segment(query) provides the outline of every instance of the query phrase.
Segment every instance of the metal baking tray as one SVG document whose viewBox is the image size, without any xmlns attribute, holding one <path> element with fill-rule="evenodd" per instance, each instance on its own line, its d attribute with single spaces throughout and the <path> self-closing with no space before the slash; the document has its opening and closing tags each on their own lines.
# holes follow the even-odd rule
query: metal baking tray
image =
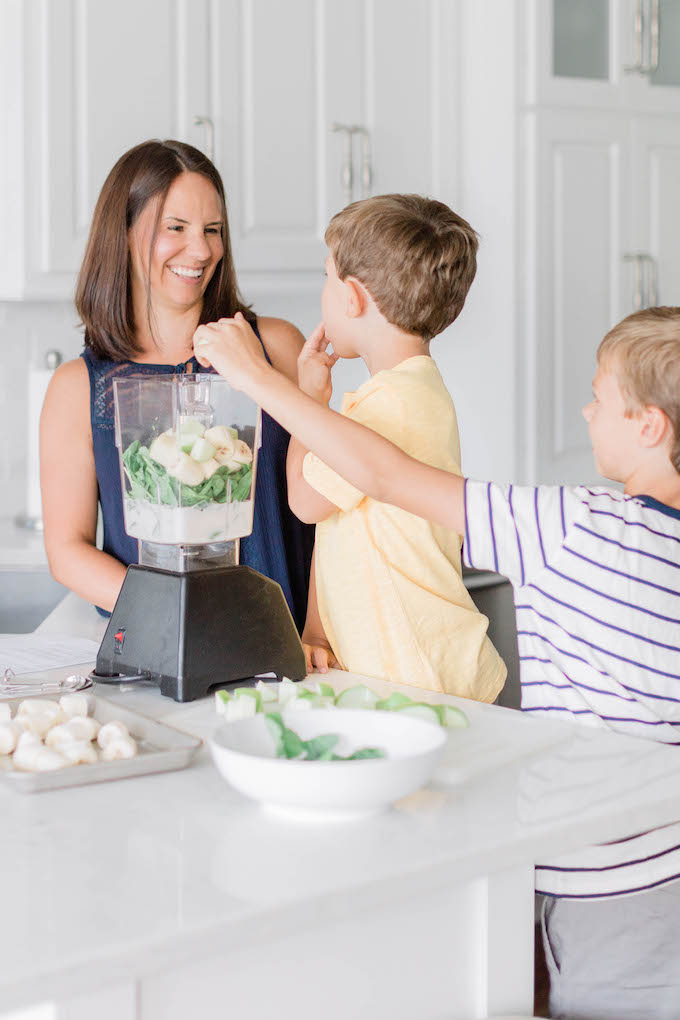
<svg viewBox="0 0 680 1020">
<path fill-rule="evenodd" d="M 102 724 L 115 720 L 123 722 L 138 744 L 138 755 L 130 759 L 71 766 L 51 772 L 35 773 L 14 769 L 10 756 L 0 756 L 0 781 L 7 787 L 23 793 L 33 793 L 180 769 L 188 766 L 201 745 L 200 740 L 101 697 L 88 694 L 89 714 Z M 16 698 L 3 702 L 11 704 L 13 716 L 18 706 L 26 698 Z"/>
</svg>

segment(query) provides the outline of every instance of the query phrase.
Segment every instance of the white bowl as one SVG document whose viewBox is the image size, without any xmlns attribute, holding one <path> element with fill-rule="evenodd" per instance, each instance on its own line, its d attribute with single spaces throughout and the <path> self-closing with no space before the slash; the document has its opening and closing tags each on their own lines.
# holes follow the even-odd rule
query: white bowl
<svg viewBox="0 0 680 1020">
<path fill-rule="evenodd" d="M 347 755 L 362 747 L 377 747 L 385 752 L 386 757 L 348 761 L 311 761 L 276 758 L 274 741 L 261 714 L 247 719 L 223 724 L 209 743 L 216 767 L 228 782 L 238 791 L 270 808 L 307 819 L 342 820 L 374 813 L 426 785 L 446 744 L 446 731 L 430 723 L 398 713 L 362 710 L 304 711 L 289 708 L 282 713 L 284 723 L 304 740 L 327 733 L 340 734 L 337 753 Z"/>
</svg>

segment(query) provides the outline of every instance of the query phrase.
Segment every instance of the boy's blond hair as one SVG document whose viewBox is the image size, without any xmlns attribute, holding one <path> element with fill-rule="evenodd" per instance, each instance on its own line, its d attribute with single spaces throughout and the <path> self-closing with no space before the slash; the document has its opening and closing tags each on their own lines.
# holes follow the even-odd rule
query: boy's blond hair
<svg viewBox="0 0 680 1020">
<path fill-rule="evenodd" d="M 355 277 L 365 286 L 386 319 L 398 328 L 429 340 L 441 332 L 456 319 L 462 309 L 476 272 L 477 235 L 470 225 L 443 203 L 412 194 L 387 194 L 352 203 L 331 219 L 325 237 L 340 278 Z"/>
<path fill-rule="evenodd" d="M 676 471 L 680 472 L 680 307 L 661 306 L 649 308 L 631 314 L 614 327 L 602 340 L 597 353 L 598 363 L 612 362 L 626 405 L 626 414 L 631 415 L 642 407 L 653 406 L 660 408 L 669 419 L 673 433 L 673 442 L 670 459 Z"/>
</svg>

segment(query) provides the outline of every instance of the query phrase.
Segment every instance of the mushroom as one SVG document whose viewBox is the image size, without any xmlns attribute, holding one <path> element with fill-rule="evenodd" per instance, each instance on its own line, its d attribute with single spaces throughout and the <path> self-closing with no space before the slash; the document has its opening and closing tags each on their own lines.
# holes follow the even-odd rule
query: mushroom
<svg viewBox="0 0 680 1020">
<path fill-rule="evenodd" d="M 103 761 L 109 761 L 125 759 L 129 759 L 137 755 L 137 746 L 135 742 L 131 737 L 120 736 L 108 741 L 102 752 L 101 756 Z"/>
<path fill-rule="evenodd" d="M 90 741 L 96 738 L 100 730 L 101 726 L 95 719 L 90 717 L 74 716 L 64 724 L 64 729 L 68 731 L 72 739 L 78 741 L 85 740 Z"/>
<path fill-rule="evenodd" d="M 45 737 L 45 742 L 46 746 L 59 749 L 62 745 L 75 742 L 79 739 L 69 727 L 67 723 L 63 723 L 52 727 L 47 733 Z"/>
<path fill-rule="evenodd" d="M 0 722 L 0 755 L 9 755 L 15 750 L 18 739 L 22 731 L 11 721 L 0 721 Z"/>
<path fill-rule="evenodd" d="M 19 734 L 16 745 L 16 750 L 18 751 L 30 747 L 37 747 L 42 746 L 42 742 L 40 736 L 33 732 L 26 731 Z"/>
<path fill-rule="evenodd" d="M 126 726 L 120 721 L 115 720 L 103 725 L 99 731 L 97 738 L 97 742 L 102 749 L 105 749 L 108 744 L 115 740 L 123 738 L 129 738 L 130 734 Z"/>
<path fill-rule="evenodd" d="M 87 696 L 81 693 L 70 693 L 62 696 L 59 701 L 59 705 L 65 718 L 69 719 L 73 717 L 80 716 L 87 717 L 89 714 L 89 705 Z"/>
<path fill-rule="evenodd" d="M 59 752 L 66 760 L 69 765 L 75 765 L 83 763 L 90 764 L 97 762 L 98 758 L 97 750 L 89 740 L 72 740 L 59 745 Z"/>
<path fill-rule="evenodd" d="M 25 746 L 16 750 L 13 757 L 13 762 L 17 768 L 27 771 L 43 772 L 56 770 L 66 767 L 69 762 L 58 752 L 40 744 Z"/>
<path fill-rule="evenodd" d="M 60 709 L 56 715 L 51 710 L 43 710 L 42 712 L 17 714 L 14 722 L 22 730 L 36 735 L 40 738 L 44 737 L 55 725 L 60 717 Z"/>
</svg>

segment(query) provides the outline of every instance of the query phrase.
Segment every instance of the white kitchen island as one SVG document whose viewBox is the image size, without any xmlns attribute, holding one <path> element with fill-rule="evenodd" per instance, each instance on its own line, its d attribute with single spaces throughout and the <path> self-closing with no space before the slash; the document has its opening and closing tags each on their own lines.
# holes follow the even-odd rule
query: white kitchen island
<svg viewBox="0 0 680 1020">
<path fill-rule="evenodd" d="M 228 1016 L 243 1020 L 294 1017 L 298 1020 L 478 1020 L 492 1014 L 531 1013 L 533 988 L 533 863 L 589 843 L 630 834 L 680 816 L 680 755 L 676 749 L 550 720 L 526 717 L 511 710 L 451 699 L 467 710 L 471 728 L 453 732 L 436 783 L 380 815 L 354 823 L 295 823 L 267 813 L 228 788 L 203 748 L 192 766 L 182 771 L 31 795 L 1 789 L 0 1017 L 45 1002 L 44 1016 L 64 1020 L 211 1020 Z M 123 694 L 101 685 L 94 692 L 205 739 L 217 723 L 211 699 L 179 706 L 148 687 Z M 333 670 L 328 677 L 337 690 L 361 679 Z M 370 681 L 385 693 L 396 686 Z"/>
</svg>

